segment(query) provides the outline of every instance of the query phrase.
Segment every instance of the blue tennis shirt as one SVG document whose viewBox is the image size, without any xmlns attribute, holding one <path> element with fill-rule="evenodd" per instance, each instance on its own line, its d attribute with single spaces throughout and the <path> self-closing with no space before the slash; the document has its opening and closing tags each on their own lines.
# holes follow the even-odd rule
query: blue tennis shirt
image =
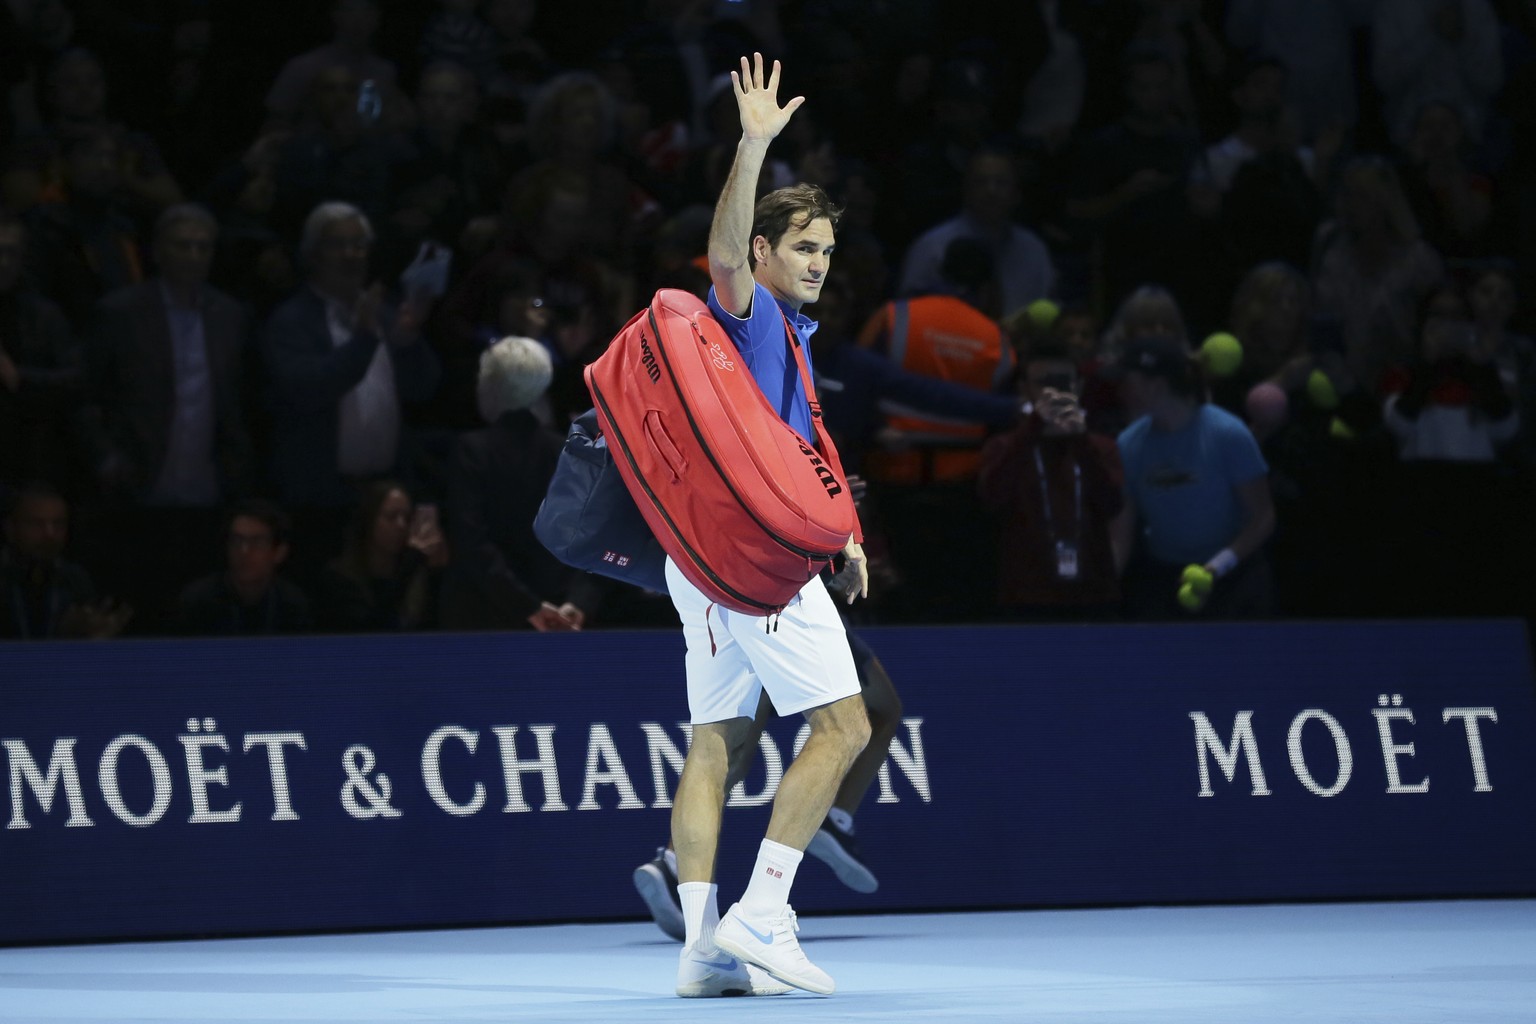
<svg viewBox="0 0 1536 1024">
<path fill-rule="evenodd" d="M 809 443 L 814 443 L 815 436 L 808 399 L 796 362 L 787 345 L 783 319 L 787 317 L 800 340 L 807 366 L 811 368 L 809 339 L 818 327 L 817 322 L 776 299 L 763 284 L 755 282 L 752 303 L 747 317 L 739 318 L 726 311 L 719 302 L 712 286 L 707 297 L 707 306 L 733 343 L 772 407 L 779 411 L 780 417 Z"/>
</svg>

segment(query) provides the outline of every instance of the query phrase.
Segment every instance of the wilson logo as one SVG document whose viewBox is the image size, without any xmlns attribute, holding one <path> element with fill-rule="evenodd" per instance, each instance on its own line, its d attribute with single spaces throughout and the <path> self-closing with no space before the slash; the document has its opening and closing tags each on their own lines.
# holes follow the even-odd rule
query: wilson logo
<svg viewBox="0 0 1536 1024">
<path fill-rule="evenodd" d="M 844 490 L 832 470 L 828 467 L 814 450 L 801 441 L 798 446 L 802 453 L 810 460 L 812 467 L 826 490 L 830 499 Z"/>
<path fill-rule="evenodd" d="M 652 383 L 659 383 L 661 374 L 659 365 L 645 335 L 640 333 L 641 363 Z"/>
</svg>

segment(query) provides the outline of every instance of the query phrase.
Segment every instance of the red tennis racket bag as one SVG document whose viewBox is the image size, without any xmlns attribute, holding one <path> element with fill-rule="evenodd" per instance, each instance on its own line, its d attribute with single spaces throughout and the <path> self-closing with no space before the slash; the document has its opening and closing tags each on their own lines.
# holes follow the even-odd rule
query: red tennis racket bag
<svg viewBox="0 0 1536 1024">
<path fill-rule="evenodd" d="M 810 399 L 817 445 L 808 445 L 773 408 L 725 332 L 699 298 L 684 290 L 664 289 L 617 334 L 604 354 L 584 372 L 603 432 L 624 481 L 656 537 L 687 579 L 722 607 L 757 615 L 777 613 L 859 532 L 858 518 L 838 456 L 824 429 L 800 341 L 785 321 L 786 341 Z"/>
</svg>

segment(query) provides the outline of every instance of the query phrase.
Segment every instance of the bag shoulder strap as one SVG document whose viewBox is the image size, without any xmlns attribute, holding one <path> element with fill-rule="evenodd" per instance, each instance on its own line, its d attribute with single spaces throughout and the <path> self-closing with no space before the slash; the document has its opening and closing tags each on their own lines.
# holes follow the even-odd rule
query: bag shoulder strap
<svg viewBox="0 0 1536 1024">
<path fill-rule="evenodd" d="M 786 343 L 797 365 L 810 409 L 816 449 L 835 471 L 837 479 L 847 487 L 847 477 L 841 463 L 839 455 L 824 425 L 821 407 L 817 397 L 802 344 L 791 323 L 781 309 L 781 315 L 786 329 Z M 854 539 L 861 544 L 863 539 L 861 521 L 855 509 Z"/>
</svg>

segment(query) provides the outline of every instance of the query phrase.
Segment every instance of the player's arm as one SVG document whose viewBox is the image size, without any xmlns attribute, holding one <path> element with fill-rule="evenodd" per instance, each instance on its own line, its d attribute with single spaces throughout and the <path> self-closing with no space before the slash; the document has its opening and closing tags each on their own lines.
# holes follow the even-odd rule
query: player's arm
<svg viewBox="0 0 1536 1024">
<path fill-rule="evenodd" d="M 745 317 L 750 310 L 754 284 L 749 251 L 757 184 L 769 145 L 787 123 L 791 115 L 804 101 L 804 97 L 793 97 L 781 108 L 776 100 L 781 66 L 776 60 L 765 83 L 762 54 L 754 53 L 752 63 L 741 57 L 741 70 L 730 72 L 742 126 L 742 136 L 715 211 L 709 239 L 708 254 L 710 274 L 720 306 L 735 316 Z"/>
</svg>

